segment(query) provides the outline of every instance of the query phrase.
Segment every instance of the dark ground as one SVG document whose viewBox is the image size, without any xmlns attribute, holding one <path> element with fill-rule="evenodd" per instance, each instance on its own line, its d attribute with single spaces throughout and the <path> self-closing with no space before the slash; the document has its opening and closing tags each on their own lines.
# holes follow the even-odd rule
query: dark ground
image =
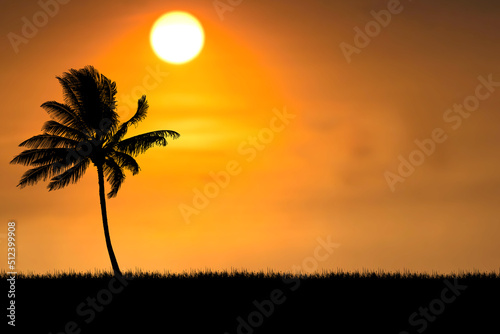
<svg viewBox="0 0 500 334">
<path fill-rule="evenodd" d="M 211 333 L 225 334 L 246 333 L 405 333 L 500 333 L 500 276 L 469 274 L 457 277 L 424 277 L 412 276 L 336 274 L 314 277 L 290 277 L 286 279 L 279 275 L 240 274 L 230 276 L 223 274 L 207 274 L 163 277 L 140 274 L 127 279 L 117 280 L 108 274 L 100 277 L 80 276 L 63 276 L 48 278 L 16 278 L 16 332 L 9 325 L 7 332 L 34 333 Z M 2 320 L 6 328 L 8 299 L 4 296 Z M 9 292 L 5 274 L 1 279 L 2 291 Z"/>
</svg>

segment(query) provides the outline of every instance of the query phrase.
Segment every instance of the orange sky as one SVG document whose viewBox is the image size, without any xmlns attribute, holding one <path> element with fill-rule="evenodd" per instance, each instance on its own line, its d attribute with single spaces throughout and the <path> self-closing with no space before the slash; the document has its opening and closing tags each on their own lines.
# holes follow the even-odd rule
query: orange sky
<svg viewBox="0 0 500 334">
<path fill-rule="evenodd" d="M 21 149 L 16 145 L 39 132 L 48 116 L 39 106 L 47 100 L 62 101 L 61 89 L 55 77 L 70 69 L 91 65 L 117 83 L 120 115 L 131 117 L 133 100 L 146 93 L 150 106 L 148 117 L 132 134 L 160 129 L 177 130 L 182 136 L 164 148 L 154 148 L 138 158 L 142 171 L 136 176 L 129 175 L 117 197 L 107 202 L 113 248 L 122 269 L 171 270 L 242 268 L 288 270 L 297 265 L 305 270 L 313 257 L 318 269 L 368 269 L 435 271 L 447 272 L 461 269 L 498 270 L 500 261 L 500 183 L 498 154 L 500 110 L 500 6 L 494 1 L 403 1 L 399 4 L 383 1 L 244 1 L 220 18 L 211 1 L 67 1 L 16 53 L 7 36 L 11 32 L 21 34 L 24 16 L 30 21 L 41 9 L 37 2 L 5 0 L 1 9 L 0 77 L 3 120 L 0 133 L 1 182 L 0 219 L 6 232 L 8 220 L 17 221 L 18 270 L 43 272 L 50 270 L 110 268 L 100 214 L 96 172 L 91 168 L 79 183 L 49 194 L 43 183 L 20 190 L 15 187 L 26 167 L 7 164 Z M 200 55 L 190 63 L 174 66 L 157 59 L 149 44 L 149 30 L 157 18 L 170 10 L 185 10 L 196 16 L 205 28 L 206 44 Z M 398 173 L 399 156 L 418 159 L 416 140 L 430 139 L 434 130 L 441 128 L 446 138 L 404 181 L 389 185 L 385 172 Z M 229 163 L 237 163 L 240 170 L 187 222 L 179 207 L 193 206 L 194 188 L 201 191 L 213 181 L 209 173 L 225 171 Z M 393 10 L 390 21 L 362 45 L 362 37 L 355 38 L 355 30 L 374 20 L 371 11 Z M 473 99 L 479 84 L 482 98 L 467 118 L 446 111 Z M 315 257 L 317 247 L 328 238 L 339 246 L 326 257 Z M 348 44 L 358 49 L 347 60 L 340 46 Z M 259 141 L 255 155 L 250 152 L 251 138 L 260 135 L 266 142 Z M 285 110 L 294 117 L 281 123 L 273 119 Z M 478 77 L 494 82 L 486 87 Z M 281 130 L 267 137 L 272 126 Z M 0 269 L 6 269 L 6 261 L 0 261 Z"/>
</svg>

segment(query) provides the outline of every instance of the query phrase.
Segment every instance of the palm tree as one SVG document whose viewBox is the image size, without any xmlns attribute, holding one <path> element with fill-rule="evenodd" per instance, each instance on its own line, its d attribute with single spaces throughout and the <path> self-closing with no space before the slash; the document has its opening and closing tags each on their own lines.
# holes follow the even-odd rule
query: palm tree
<svg viewBox="0 0 500 334">
<path fill-rule="evenodd" d="M 81 179 L 91 162 L 97 167 L 101 212 L 106 244 L 115 276 L 121 274 L 112 246 L 109 233 L 106 206 L 104 176 L 111 187 L 108 198 L 115 197 L 125 179 L 124 169 L 128 169 L 134 176 L 140 169 L 134 157 L 154 146 L 166 146 L 168 137 L 175 139 L 180 136 L 177 132 L 169 130 L 154 131 L 123 139 L 130 127 L 135 126 L 147 116 L 148 105 L 145 94 L 138 101 L 137 111 L 128 121 L 120 123 L 116 108 L 116 84 L 90 66 L 78 70 L 72 69 L 57 78 L 63 89 L 64 104 L 53 101 L 44 102 L 41 107 L 51 116 L 52 120 L 46 122 L 42 128 L 43 134 L 32 137 L 18 145 L 30 148 L 17 155 L 10 163 L 19 164 L 33 167 L 24 173 L 18 185 L 20 188 L 35 184 L 39 181 L 50 179 L 48 186 L 49 191 L 60 189 Z"/>
</svg>

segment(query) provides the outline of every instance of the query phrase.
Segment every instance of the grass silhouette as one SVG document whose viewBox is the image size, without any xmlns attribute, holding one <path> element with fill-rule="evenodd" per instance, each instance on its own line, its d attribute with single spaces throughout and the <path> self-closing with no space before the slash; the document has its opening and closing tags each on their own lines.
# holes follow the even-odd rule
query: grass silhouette
<svg viewBox="0 0 500 334">
<path fill-rule="evenodd" d="M 147 272 L 138 269 L 125 272 L 121 282 L 109 271 L 95 270 L 91 272 L 57 271 L 50 273 L 19 273 L 16 283 L 17 326 L 25 331 L 49 333 L 138 333 L 152 332 L 201 333 L 318 333 L 322 332 L 337 333 L 421 333 L 460 333 L 466 331 L 479 332 L 495 324 L 500 308 L 497 301 L 500 297 L 500 272 L 459 272 L 447 274 L 428 273 L 371 271 L 366 270 L 350 272 L 340 270 L 298 274 L 269 270 L 256 272 L 232 269 L 228 271 L 192 270 L 177 273 L 166 271 Z M 418 314 L 411 324 L 409 318 L 423 307 L 439 314 L 429 314 L 431 321 Z M 444 291 L 454 284 L 467 287 L 454 299 L 451 291 Z M 2 283 L 9 276 L 4 272 L 0 272 Z M 445 297 L 454 301 L 449 303 L 438 302 Z M 440 303 L 444 305 L 444 310 L 439 309 Z"/>
<path fill-rule="evenodd" d="M 135 279 L 162 279 L 166 280 L 185 279 L 236 279 L 240 278 L 251 279 L 277 279 L 290 278 L 323 280 L 358 279 L 391 279 L 395 280 L 404 279 L 418 279 L 425 280 L 434 279 L 434 280 L 455 278 L 460 279 L 491 279 L 493 280 L 500 279 L 500 270 L 496 272 L 466 271 L 460 271 L 443 274 L 444 273 L 412 272 L 407 270 L 401 271 L 368 270 L 354 271 L 345 271 L 341 269 L 333 270 L 324 270 L 320 272 L 306 273 L 308 272 L 299 273 L 276 271 L 271 269 L 258 271 L 238 270 L 233 268 L 230 270 L 213 270 L 207 267 L 203 270 L 197 269 L 191 269 L 188 271 L 178 272 L 162 271 L 144 271 L 138 268 L 134 270 L 123 271 L 124 276 L 131 276 Z M 17 279 L 54 279 L 58 280 L 73 279 L 77 280 L 86 279 L 111 279 L 114 275 L 112 271 L 97 269 L 91 271 L 79 271 L 71 270 L 67 271 L 55 270 L 52 272 L 40 273 L 28 272 L 18 272 Z M 0 279 L 5 279 L 9 277 L 6 271 L 2 270 L 0 273 Z"/>
</svg>

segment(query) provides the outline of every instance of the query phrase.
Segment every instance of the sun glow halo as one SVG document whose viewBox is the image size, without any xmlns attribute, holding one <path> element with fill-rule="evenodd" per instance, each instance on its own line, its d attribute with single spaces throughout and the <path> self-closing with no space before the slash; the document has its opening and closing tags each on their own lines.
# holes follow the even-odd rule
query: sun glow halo
<svg viewBox="0 0 500 334">
<path fill-rule="evenodd" d="M 170 63 L 177 64 L 183 64 L 195 58 L 200 52 L 204 43 L 204 31 L 199 21 L 193 16 L 185 12 L 175 11 L 166 14 L 160 17 L 155 23 L 152 28 L 150 36 L 150 41 L 153 49 L 157 56 Z"/>
</svg>

